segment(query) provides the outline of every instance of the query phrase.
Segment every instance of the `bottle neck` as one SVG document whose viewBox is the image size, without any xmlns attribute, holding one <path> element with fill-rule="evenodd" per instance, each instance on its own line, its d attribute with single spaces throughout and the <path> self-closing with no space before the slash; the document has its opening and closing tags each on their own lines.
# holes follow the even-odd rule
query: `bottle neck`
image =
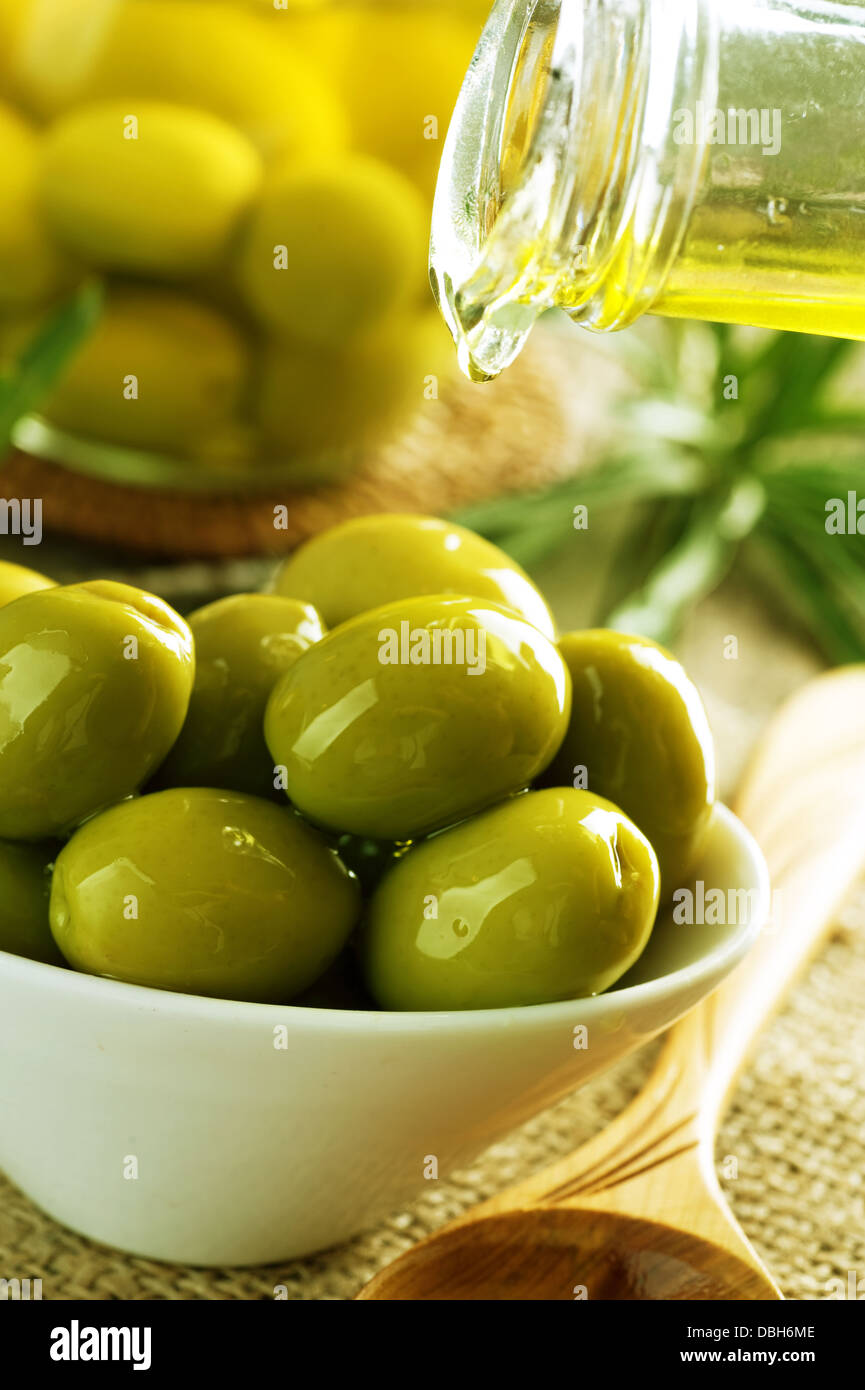
<svg viewBox="0 0 865 1390">
<path fill-rule="evenodd" d="M 717 91 L 717 31 L 712 0 L 497 0 L 463 85 L 445 145 L 433 216 L 431 276 L 434 292 L 455 339 L 464 371 L 478 381 L 496 376 L 517 357 L 536 319 L 549 308 L 562 307 L 577 321 L 598 331 L 621 328 L 644 312 L 660 292 L 678 250 L 696 194 L 705 157 L 705 147 L 676 143 L 674 113 L 702 101 L 713 107 Z"/>
</svg>

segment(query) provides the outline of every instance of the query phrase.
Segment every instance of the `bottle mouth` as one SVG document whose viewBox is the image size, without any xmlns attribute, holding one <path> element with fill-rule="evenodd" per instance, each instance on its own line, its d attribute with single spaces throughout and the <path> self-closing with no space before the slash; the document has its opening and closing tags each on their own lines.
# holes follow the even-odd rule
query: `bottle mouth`
<svg viewBox="0 0 865 1390">
<path fill-rule="evenodd" d="M 554 288 L 545 263 L 561 163 L 574 109 L 574 74 L 578 72 L 577 45 L 581 37 L 580 5 L 556 0 L 497 0 L 482 35 L 456 105 L 444 149 L 434 205 L 430 257 L 430 278 L 436 300 L 456 342 L 461 368 L 471 379 L 484 381 L 499 375 L 518 355 L 537 317 L 554 301 Z"/>
<path fill-rule="evenodd" d="M 430 260 L 432 291 L 454 338 L 462 371 L 474 381 L 491 380 L 507 368 L 521 351 L 537 319 L 551 307 L 563 308 L 577 323 L 601 331 L 623 327 L 647 309 L 658 294 L 678 248 L 700 175 L 702 151 L 674 146 L 670 113 L 696 96 L 713 100 L 715 40 L 709 0 L 497 0 L 482 34 L 456 106 L 444 148 L 433 213 Z"/>
</svg>

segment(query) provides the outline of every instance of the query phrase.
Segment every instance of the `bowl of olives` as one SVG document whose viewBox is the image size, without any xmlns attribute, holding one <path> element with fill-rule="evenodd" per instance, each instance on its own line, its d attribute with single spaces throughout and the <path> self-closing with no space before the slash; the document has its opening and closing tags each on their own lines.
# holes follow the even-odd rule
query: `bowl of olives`
<svg viewBox="0 0 865 1390">
<path fill-rule="evenodd" d="M 34 413 L 18 422 L 15 441 L 23 450 L 114 481 L 187 490 L 252 490 L 278 479 L 304 486 L 343 478 L 361 455 L 423 407 L 425 389 L 449 370 L 449 338 L 433 306 L 427 277 L 428 231 L 436 173 L 445 131 L 488 6 L 478 0 L 319 0 L 315 5 L 238 0 L 0 0 L 0 361 L 15 361 L 80 285 L 96 277 L 105 289 L 103 313 Z"/>
<path fill-rule="evenodd" d="M 183 618 L 160 598 L 106 580 L 61 587 L 17 566 L 0 566 L 0 1003 L 9 1039 L 0 1064 L 0 1165 L 49 1213 L 88 1236 L 151 1258 L 203 1264 L 265 1264 L 343 1241 L 675 1021 L 723 979 L 753 943 L 769 912 L 765 864 L 749 833 L 715 798 L 712 738 L 697 690 L 671 654 L 641 637 L 597 630 L 559 636 L 542 594 L 509 558 L 482 538 L 437 518 L 386 515 L 347 522 L 309 541 L 276 571 L 269 592 L 226 598 Z M 682 923 L 672 904 L 699 883 L 748 901 L 748 911 L 722 923 Z"/>
</svg>

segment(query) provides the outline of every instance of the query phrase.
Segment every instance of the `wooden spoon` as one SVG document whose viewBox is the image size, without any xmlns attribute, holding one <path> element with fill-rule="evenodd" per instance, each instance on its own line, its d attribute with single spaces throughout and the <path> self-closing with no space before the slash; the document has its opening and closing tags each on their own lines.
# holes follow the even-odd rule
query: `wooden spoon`
<svg viewBox="0 0 865 1390">
<path fill-rule="evenodd" d="M 377 1276 L 358 1296 L 364 1300 L 572 1300 L 576 1298 L 639 1300 L 775 1299 L 783 1297 L 730 1212 L 716 1178 L 713 1146 L 725 1105 L 751 1045 L 794 981 L 831 930 L 843 902 L 865 866 L 865 667 L 852 667 L 817 678 L 793 697 L 773 720 L 741 788 L 736 810 L 765 850 L 775 892 L 773 916 L 748 958 L 714 994 L 672 1029 L 650 1079 L 636 1100 L 605 1130 L 573 1154 L 487 1202 L 411 1250 Z"/>
</svg>

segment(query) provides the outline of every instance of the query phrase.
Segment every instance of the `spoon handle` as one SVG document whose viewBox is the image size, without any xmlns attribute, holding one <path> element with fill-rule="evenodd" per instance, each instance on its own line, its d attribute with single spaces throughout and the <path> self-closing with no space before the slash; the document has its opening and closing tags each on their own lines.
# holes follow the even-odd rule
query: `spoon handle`
<svg viewBox="0 0 865 1390">
<path fill-rule="evenodd" d="M 615 1143 L 620 1130 L 650 1146 L 698 1145 L 705 1165 L 710 1162 L 716 1131 L 729 1097 L 752 1046 L 794 982 L 834 928 L 840 910 L 865 867 L 865 667 L 853 666 L 822 675 L 799 690 L 774 717 L 741 784 L 735 809 L 760 844 L 767 861 L 772 887 L 773 912 L 753 949 L 726 981 L 670 1031 L 648 1082 L 634 1103 L 598 1139 L 604 1149 Z"/>
<path fill-rule="evenodd" d="M 750 954 L 719 989 L 673 1032 L 700 1029 L 704 1046 L 696 1096 L 701 1122 L 712 1134 L 752 1045 L 797 978 L 832 930 L 844 902 L 865 867 L 865 666 L 833 671 L 809 683 L 787 702 L 772 722 L 743 781 L 735 808 L 760 844 L 767 859 L 773 891 L 773 915 Z"/>
</svg>

